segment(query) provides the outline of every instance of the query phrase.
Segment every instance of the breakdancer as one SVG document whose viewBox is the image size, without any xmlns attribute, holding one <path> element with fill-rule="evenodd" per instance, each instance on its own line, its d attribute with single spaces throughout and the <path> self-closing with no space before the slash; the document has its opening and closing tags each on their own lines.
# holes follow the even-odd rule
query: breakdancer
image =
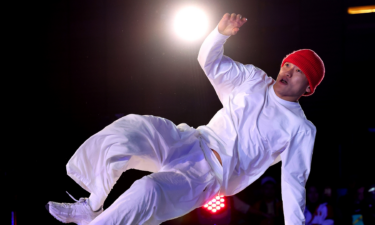
<svg viewBox="0 0 375 225">
<path fill-rule="evenodd" d="M 202 45 L 198 58 L 199 63 L 213 86 L 223 106 L 206 126 L 201 126 L 195 129 L 185 124 L 176 125 L 166 119 L 153 116 L 128 115 L 119 119 L 85 141 L 75 153 L 66 165 L 68 175 L 91 194 L 88 198 L 81 198 L 75 203 L 63 203 L 49 202 L 46 206 L 49 212 L 57 219 L 66 223 L 73 222 L 79 224 L 157 224 L 183 215 L 202 205 L 219 193 L 227 196 L 236 194 L 258 179 L 270 166 L 282 160 L 282 192 L 285 224 L 289 225 L 304 224 L 305 192 L 305 184 L 309 176 L 316 130 L 315 126 L 307 120 L 298 101 L 300 97 L 312 95 L 324 76 L 325 71 L 323 62 L 314 51 L 306 49 L 296 51 L 286 56 L 282 61 L 280 71 L 275 81 L 262 70 L 252 65 L 243 65 L 223 55 L 223 45 L 230 36 L 236 34 L 247 19 L 238 14 L 225 14 L 215 29 L 211 32 Z M 103 204 L 110 191 L 122 173 L 130 168 L 153 172 L 137 181 L 108 208 L 103 212 Z"/>
</svg>

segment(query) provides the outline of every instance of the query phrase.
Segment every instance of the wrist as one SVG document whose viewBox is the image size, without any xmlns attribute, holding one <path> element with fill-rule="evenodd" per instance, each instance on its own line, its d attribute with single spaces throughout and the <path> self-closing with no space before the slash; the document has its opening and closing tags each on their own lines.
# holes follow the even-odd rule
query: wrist
<svg viewBox="0 0 375 225">
<path fill-rule="evenodd" d="M 226 38 L 228 38 L 232 35 L 227 35 L 224 33 L 220 32 L 219 26 L 218 25 L 215 29 L 219 35 L 220 35 Z"/>
</svg>

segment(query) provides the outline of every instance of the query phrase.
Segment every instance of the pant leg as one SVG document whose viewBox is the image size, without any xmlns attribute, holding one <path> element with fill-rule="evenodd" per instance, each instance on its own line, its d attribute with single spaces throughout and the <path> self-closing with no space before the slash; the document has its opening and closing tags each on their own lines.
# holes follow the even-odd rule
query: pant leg
<svg viewBox="0 0 375 225">
<path fill-rule="evenodd" d="M 153 172 L 158 172 L 166 165 L 182 154 L 188 154 L 188 151 L 182 152 L 178 150 L 196 139 L 193 127 L 182 132 L 170 121 L 159 117 L 149 116 L 141 116 L 131 114 L 119 119 L 85 141 L 75 153 L 69 161 L 66 166 L 69 177 L 70 176 L 87 191 L 105 199 L 116 182 L 124 171 L 131 168 Z"/>
<path fill-rule="evenodd" d="M 202 150 L 199 145 L 199 138 L 195 142 L 180 149 L 182 151 L 188 151 L 189 154 L 181 156 L 172 161 L 159 172 L 144 177 L 136 182 L 124 193 L 106 210 L 94 220 L 89 225 L 114 225 L 141 224 L 150 225 L 159 224 L 167 220 L 179 217 L 206 203 L 209 199 L 213 198 L 220 188 L 220 184 L 211 167 L 206 160 Z"/>
</svg>

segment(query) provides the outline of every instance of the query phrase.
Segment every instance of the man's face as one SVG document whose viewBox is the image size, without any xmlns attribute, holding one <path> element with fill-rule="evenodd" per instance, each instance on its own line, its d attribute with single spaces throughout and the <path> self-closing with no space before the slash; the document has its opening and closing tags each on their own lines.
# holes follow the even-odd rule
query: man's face
<svg viewBox="0 0 375 225">
<path fill-rule="evenodd" d="M 307 192 L 307 197 L 311 203 L 315 203 L 318 202 L 319 198 L 319 194 L 317 188 L 313 186 L 311 188 L 310 186 Z"/>
<path fill-rule="evenodd" d="M 267 199 L 271 199 L 275 198 L 276 190 L 275 184 L 271 182 L 266 182 L 263 186 L 262 188 L 264 196 Z"/>
<path fill-rule="evenodd" d="M 310 92 L 310 89 L 308 81 L 305 75 L 300 68 L 291 63 L 287 62 L 281 68 L 278 76 L 274 85 L 274 90 L 277 96 L 285 100 L 294 102 L 298 100 L 305 92 Z"/>
<path fill-rule="evenodd" d="M 363 187 L 361 187 L 357 189 L 357 200 L 361 201 L 365 200 L 364 199 L 365 188 Z"/>
</svg>

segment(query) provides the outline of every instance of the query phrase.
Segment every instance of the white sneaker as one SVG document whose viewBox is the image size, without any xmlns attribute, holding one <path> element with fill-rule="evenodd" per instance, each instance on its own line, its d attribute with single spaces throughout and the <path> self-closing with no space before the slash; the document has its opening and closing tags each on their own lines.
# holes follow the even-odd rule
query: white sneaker
<svg viewBox="0 0 375 225">
<path fill-rule="evenodd" d="M 64 223 L 75 223 L 79 225 L 87 225 L 94 219 L 104 211 L 102 206 L 99 211 L 94 212 L 88 203 L 88 198 L 81 198 L 77 200 L 68 193 L 71 198 L 77 202 L 75 203 L 59 203 L 51 201 L 47 203 L 46 207 L 50 214 L 60 221 Z"/>
</svg>

